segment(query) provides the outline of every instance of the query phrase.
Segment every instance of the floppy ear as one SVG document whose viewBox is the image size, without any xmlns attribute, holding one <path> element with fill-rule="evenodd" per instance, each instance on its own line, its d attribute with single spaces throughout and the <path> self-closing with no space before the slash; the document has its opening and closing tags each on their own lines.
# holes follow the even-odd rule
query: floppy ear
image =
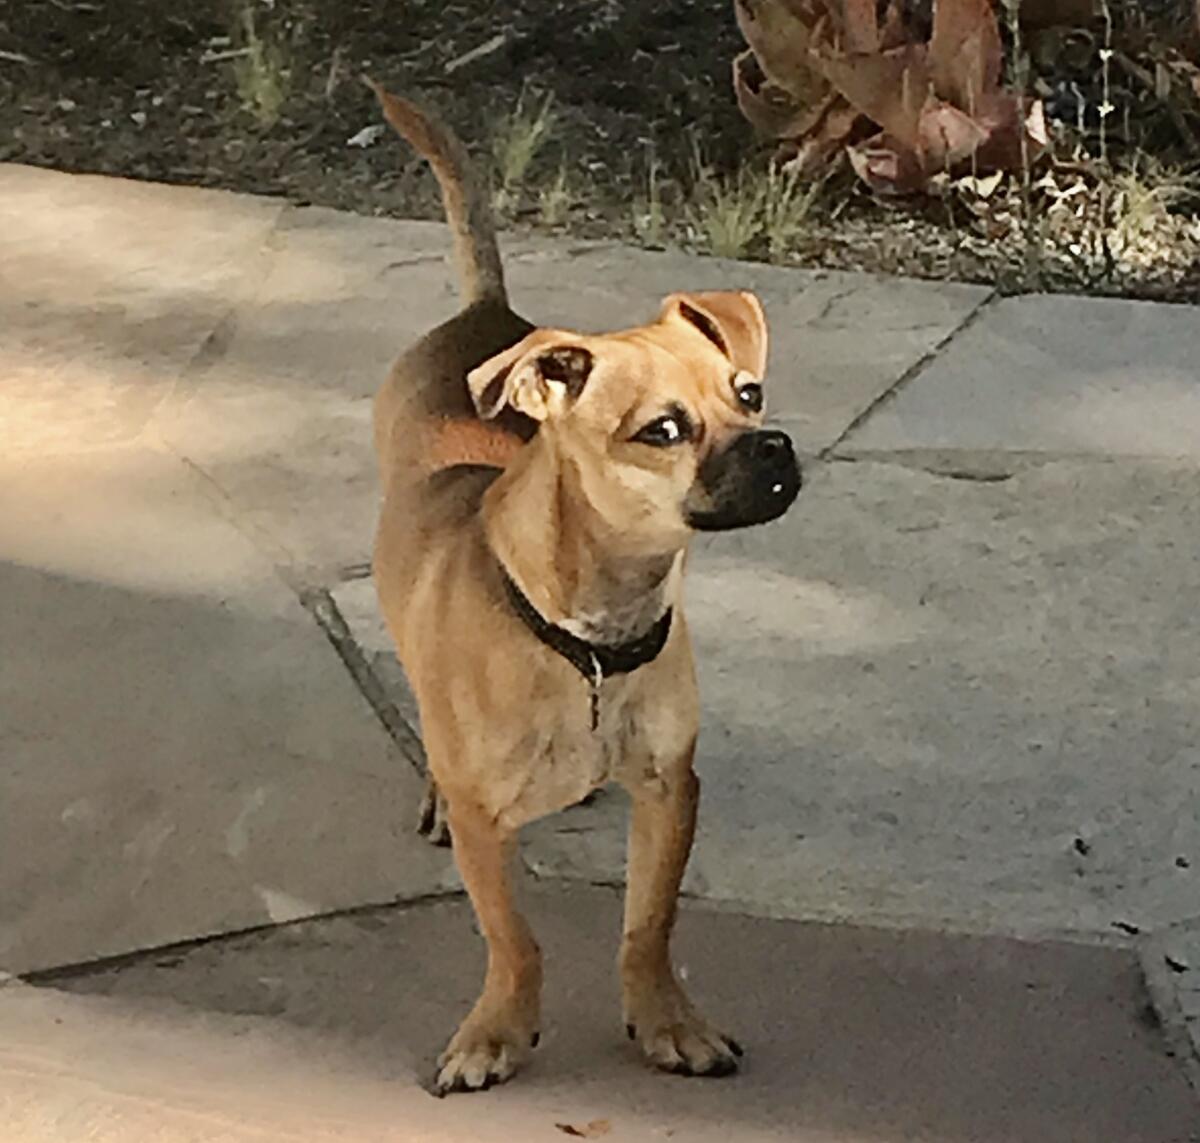
<svg viewBox="0 0 1200 1143">
<path fill-rule="evenodd" d="M 691 325 L 712 342 L 729 360 L 736 371 L 744 371 L 761 380 L 766 371 L 768 340 L 767 327 L 762 305 L 754 294 L 747 291 L 708 291 L 702 292 L 673 294 L 664 299 L 660 319 L 682 321 Z"/>
<path fill-rule="evenodd" d="M 557 330 L 539 329 L 469 372 L 467 378 L 472 398 L 479 416 L 485 420 L 494 418 L 506 405 L 540 422 L 567 409 L 582 393 L 593 364 L 593 354 L 581 342 L 580 335 Z"/>
</svg>

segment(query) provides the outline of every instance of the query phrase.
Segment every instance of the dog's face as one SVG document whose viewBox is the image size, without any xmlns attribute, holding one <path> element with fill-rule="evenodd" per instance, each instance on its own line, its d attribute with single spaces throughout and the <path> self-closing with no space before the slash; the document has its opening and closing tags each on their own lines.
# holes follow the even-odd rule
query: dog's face
<svg viewBox="0 0 1200 1143">
<path fill-rule="evenodd" d="M 468 380 L 481 417 L 492 417 L 507 405 L 541 422 L 540 431 L 556 449 L 590 507 L 628 540 L 648 551 L 680 547 L 692 530 L 723 530 L 766 522 L 782 515 L 799 494 L 800 470 L 788 435 L 763 429 L 767 335 L 761 306 L 753 295 L 741 291 L 671 295 L 655 323 L 616 334 L 591 336 L 541 328 L 471 372 Z"/>
</svg>

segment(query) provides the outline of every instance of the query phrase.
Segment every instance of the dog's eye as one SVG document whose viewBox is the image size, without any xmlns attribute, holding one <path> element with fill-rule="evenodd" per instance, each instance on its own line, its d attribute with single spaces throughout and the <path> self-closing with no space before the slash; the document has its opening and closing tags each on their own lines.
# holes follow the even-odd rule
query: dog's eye
<svg viewBox="0 0 1200 1143">
<path fill-rule="evenodd" d="M 764 393 L 762 385 L 756 382 L 749 382 L 737 387 L 737 398 L 742 407 L 752 413 L 757 413 L 762 411 L 764 403 Z"/>
<path fill-rule="evenodd" d="M 691 425 L 683 415 L 665 415 L 649 423 L 636 433 L 632 439 L 637 442 L 658 447 L 670 446 L 681 443 L 690 437 Z"/>
</svg>

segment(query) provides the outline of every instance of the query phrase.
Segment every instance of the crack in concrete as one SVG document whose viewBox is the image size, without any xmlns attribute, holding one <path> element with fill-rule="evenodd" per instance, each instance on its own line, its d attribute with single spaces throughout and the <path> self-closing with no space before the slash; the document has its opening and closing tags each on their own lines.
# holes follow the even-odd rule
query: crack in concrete
<svg viewBox="0 0 1200 1143">
<path fill-rule="evenodd" d="M 859 290 L 856 286 L 834 292 L 825 302 L 810 324 L 815 325 L 820 325 L 825 322 L 831 312 L 838 303 L 852 296 Z"/>
<path fill-rule="evenodd" d="M 448 262 L 450 256 L 440 253 L 435 254 L 419 255 L 409 258 L 401 259 L 387 263 L 380 272 L 380 277 L 396 269 L 428 264 Z"/>
</svg>

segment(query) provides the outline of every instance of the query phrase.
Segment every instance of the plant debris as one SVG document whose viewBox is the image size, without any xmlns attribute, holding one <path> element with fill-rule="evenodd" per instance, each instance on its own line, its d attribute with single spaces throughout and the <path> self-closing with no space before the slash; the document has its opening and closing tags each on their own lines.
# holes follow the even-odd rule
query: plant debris
<svg viewBox="0 0 1200 1143">
<path fill-rule="evenodd" d="M 1049 146 L 1041 101 L 1001 87 L 1003 53 L 998 22 L 990 0 L 936 0 L 928 37 L 924 34 L 917 9 L 901 0 L 889 0 L 880 23 L 875 0 L 736 0 L 737 19 L 751 49 L 734 61 L 734 83 L 740 108 L 760 133 L 783 140 L 783 157 L 803 170 L 824 170 L 835 154 L 844 153 L 859 178 L 876 193 L 899 194 L 925 189 L 934 176 L 1027 169 Z"/>
</svg>

